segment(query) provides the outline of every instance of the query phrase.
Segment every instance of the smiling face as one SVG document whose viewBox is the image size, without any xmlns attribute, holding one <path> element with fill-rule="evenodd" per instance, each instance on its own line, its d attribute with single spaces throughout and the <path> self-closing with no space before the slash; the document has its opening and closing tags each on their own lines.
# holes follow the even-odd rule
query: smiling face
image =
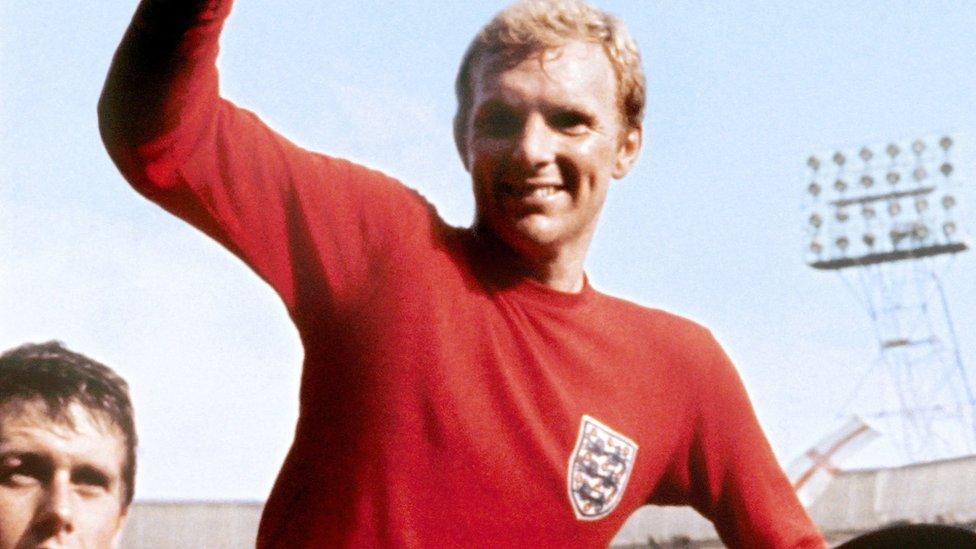
<svg viewBox="0 0 976 549">
<path fill-rule="evenodd" d="M 123 435 L 115 426 L 97 420 L 81 405 L 73 402 L 66 412 L 74 425 L 51 421 L 40 402 L 26 402 L 13 413 L 10 405 L 0 407 L 0 549 L 45 548 L 82 548 L 103 549 L 116 547 L 126 513 L 122 472 L 126 453 Z"/>
<path fill-rule="evenodd" d="M 477 225 L 497 235 L 519 255 L 533 264 L 567 257 L 582 262 L 612 178 L 622 178 L 634 163 L 642 141 L 640 128 L 625 128 L 618 107 L 615 73 L 601 45 L 573 40 L 561 47 L 550 49 L 512 64 L 490 55 L 478 61 L 473 71 L 471 108 L 458 140 L 465 165 L 471 174 L 477 209 Z"/>
</svg>

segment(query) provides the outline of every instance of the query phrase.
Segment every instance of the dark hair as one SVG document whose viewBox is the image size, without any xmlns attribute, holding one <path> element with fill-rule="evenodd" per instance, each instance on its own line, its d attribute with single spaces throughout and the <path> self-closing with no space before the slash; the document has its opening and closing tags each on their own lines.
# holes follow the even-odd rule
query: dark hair
<svg viewBox="0 0 976 549">
<path fill-rule="evenodd" d="M 47 415 L 53 420 L 73 425 L 68 409 L 72 403 L 78 403 L 97 419 L 108 419 L 120 430 L 125 439 L 126 455 L 122 470 L 124 506 L 128 506 L 133 499 L 137 437 L 127 383 L 110 368 L 81 354 L 70 351 L 58 341 L 37 344 L 26 344 L 7 351 L 0 355 L 0 408 L 16 407 L 31 402 L 44 402 Z"/>
<path fill-rule="evenodd" d="M 923 549 L 976 547 L 976 533 L 968 529 L 942 524 L 903 524 L 884 528 L 862 535 L 837 546 L 837 549 L 889 549 L 912 548 Z"/>
</svg>

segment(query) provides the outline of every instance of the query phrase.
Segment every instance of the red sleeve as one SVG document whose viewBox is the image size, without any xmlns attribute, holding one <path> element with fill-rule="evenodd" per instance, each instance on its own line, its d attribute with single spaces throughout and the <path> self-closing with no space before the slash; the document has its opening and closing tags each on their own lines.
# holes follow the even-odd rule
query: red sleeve
<svg viewBox="0 0 976 549">
<path fill-rule="evenodd" d="M 732 363 L 710 334 L 701 355 L 710 364 L 699 381 L 697 421 L 688 455 L 688 485 L 693 506 L 713 522 L 723 542 L 730 547 L 759 548 L 826 548 L 824 540 L 798 500 L 792 487 L 779 465 L 760 427 L 744 387 Z"/>
<path fill-rule="evenodd" d="M 292 313 L 348 306 L 369 286 L 365 283 L 387 247 L 399 237 L 416 230 L 416 223 L 433 220 L 432 211 L 421 198 L 390 178 L 357 165 L 299 148 L 267 127 L 258 117 L 220 97 L 216 65 L 219 35 L 231 6 L 231 0 L 143 0 L 114 58 L 99 105 L 100 128 L 107 150 L 127 180 L 142 194 L 207 233 L 245 261 L 278 292 Z"/>
</svg>

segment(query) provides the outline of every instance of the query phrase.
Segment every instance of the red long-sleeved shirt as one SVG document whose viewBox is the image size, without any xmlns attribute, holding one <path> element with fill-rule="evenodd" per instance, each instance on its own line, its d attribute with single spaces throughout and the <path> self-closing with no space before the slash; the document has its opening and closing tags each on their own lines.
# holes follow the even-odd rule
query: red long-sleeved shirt
<svg viewBox="0 0 976 549">
<path fill-rule="evenodd" d="M 144 195 L 209 234 L 250 265 L 282 297 L 306 347 L 296 437 L 264 511 L 258 541 L 259 547 L 388 546 L 605 546 L 633 510 L 646 503 L 692 505 L 715 523 L 725 543 L 739 547 L 823 547 L 823 541 L 798 502 L 766 442 L 735 370 L 708 331 L 682 318 L 604 295 L 587 285 L 580 294 L 564 294 L 505 272 L 506 252 L 469 230 L 450 228 L 422 198 L 393 179 L 349 162 L 303 150 L 268 129 L 256 116 L 218 97 L 217 40 L 231 1 L 162 2 L 143 1 L 115 59 L 100 105 L 101 130 L 108 150 L 127 179 Z"/>
</svg>

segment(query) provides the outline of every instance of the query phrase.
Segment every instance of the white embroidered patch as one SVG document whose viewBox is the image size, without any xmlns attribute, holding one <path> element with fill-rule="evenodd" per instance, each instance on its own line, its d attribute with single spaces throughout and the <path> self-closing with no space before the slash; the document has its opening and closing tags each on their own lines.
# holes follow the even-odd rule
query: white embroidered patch
<svg viewBox="0 0 976 549">
<path fill-rule="evenodd" d="M 633 441 L 587 415 L 583 415 L 575 448 L 569 460 L 567 480 L 569 495 L 576 518 L 580 520 L 597 520 L 607 515 L 617 506 L 624 492 L 634 464 L 638 447 Z"/>
</svg>

